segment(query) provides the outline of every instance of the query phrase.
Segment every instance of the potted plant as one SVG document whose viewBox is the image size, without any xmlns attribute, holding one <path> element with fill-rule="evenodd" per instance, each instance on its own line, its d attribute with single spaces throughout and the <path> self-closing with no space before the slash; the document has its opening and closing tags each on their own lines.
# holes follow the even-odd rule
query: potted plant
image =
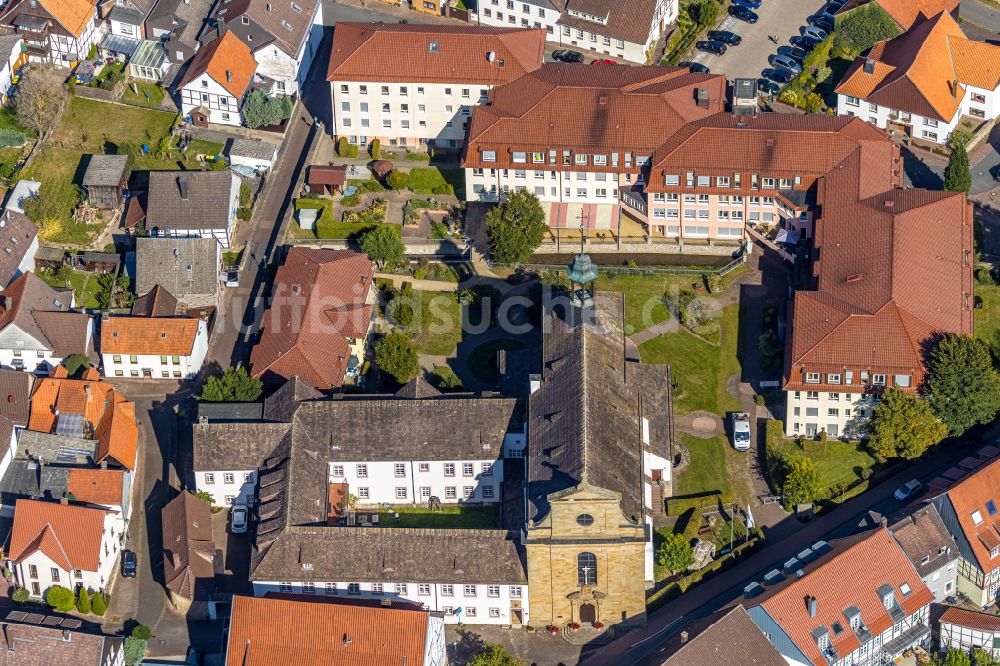
<svg viewBox="0 0 1000 666">
<path fill-rule="evenodd" d="M 605 624 L 599 621 L 596 621 L 592 623 L 592 627 L 595 629 L 599 630 L 604 628 Z"/>
<path fill-rule="evenodd" d="M 546 630 L 549 634 L 553 635 L 557 634 L 559 630 L 557 626 L 553 625 L 546 625 Z"/>
<path fill-rule="evenodd" d="M 580 629 L 581 625 L 579 623 L 575 622 L 570 622 L 568 625 L 569 629 L 575 632 Z"/>
</svg>

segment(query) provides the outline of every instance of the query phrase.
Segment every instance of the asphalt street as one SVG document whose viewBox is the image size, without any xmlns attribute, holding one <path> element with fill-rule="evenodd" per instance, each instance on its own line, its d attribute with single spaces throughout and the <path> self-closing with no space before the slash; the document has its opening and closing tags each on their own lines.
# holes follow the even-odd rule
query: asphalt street
<svg viewBox="0 0 1000 666">
<path fill-rule="evenodd" d="M 960 5 L 959 12 L 960 20 L 964 23 L 969 23 L 992 34 L 994 40 L 1000 39 L 1000 18 L 1000 8 L 995 5 L 989 4 L 980 0 L 963 0 Z"/>
<path fill-rule="evenodd" d="M 822 0 L 763 0 L 762 5 L 756 12 L 760 18 L 756 24 L 749 24 L 729 16 L 724 19 L 718 29 L 733 32 L 742 37 L 742 43 L 738 46 L 728 48 L 726 53 L 721 56 L 699 52 L 691 59 L 710 68 L 712 73 L 725 74 L 728 79 L 741 78 L 760 78 L 762 70 L 770 67 L 769 58 L 775 54 L 779 45 L 788 45 L 791 37 L 799 35 L 801 27 L 807 25 L 806 19 L 826 3 Z M 777 36 L 779 44 L 775 44 L 768 39 L 769 35 Z"/>
</svg>

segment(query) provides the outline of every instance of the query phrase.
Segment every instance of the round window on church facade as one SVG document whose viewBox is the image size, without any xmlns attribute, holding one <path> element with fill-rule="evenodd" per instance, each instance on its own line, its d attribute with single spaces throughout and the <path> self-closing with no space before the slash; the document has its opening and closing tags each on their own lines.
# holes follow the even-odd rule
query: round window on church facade
<svg viewBox="0 0 1000 666">
<path fill-rule="evenodd" d="M 589 514 L 579 514 L 576 519 L 579 525 L 586 527 L 592 525 L 594 522 L 594 518 Z"/>
</svg>

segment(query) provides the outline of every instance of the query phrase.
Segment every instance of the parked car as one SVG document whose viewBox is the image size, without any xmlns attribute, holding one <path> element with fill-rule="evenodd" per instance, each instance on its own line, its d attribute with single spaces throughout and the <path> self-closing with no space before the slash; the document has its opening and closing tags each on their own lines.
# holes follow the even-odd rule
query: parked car
<svg viewBox="0 0 1000 666">
<path fill-rule="evenodd" d="M 922 483 L 916 479 L 912 479 L 896 490 L 894 494 L 895 499 L 902 502 L 914 497 L 922 487 Z"/>
<path fill-rule="evenodd" d="M 732 4 L 736 6 L 743 7 L 748 9 L 755 10 L 760 8 L 763 0 L 732 0 Z"/>
<path fill-rule="evenodd" d="M 723 43 L 730 46 L 737 46 L 741 44 L 742 38 L 733 32 L 720 30 L 716 30 L 714 31 L 709 31 L 707 35 L 710 40 Z"/>
<path fill-rule="evenodd" d="M 771 58 L 771 63 L 772 65 L 786 69 L 797 75 L 802 72 L 802 67 L 799 62 L 785 55 L 776 55 Z"/>
<path fill-rule="evenodd" d="M 727 49 L 726 45 L 720 42 L 708 40 L 710 41 L 701 41 L 697 42 L 696 46 L 698 50 L 718 55 L 724 55 Z"/>
<path fill-rule="evenodd" d="M 820 40 L 815 39 L 812 37 L 802 35 L 804 36 L 795 36 L 790 39 L 790 43 L 797 47 L 799 47 L 808 51 L 812 49 L 819 44 Z"/>
<path fill-rule="evenodd" d="M 747 451 L 751 448 L 750 425 L 750 418 L 748 413 L 742 412 L 734 412 L 731 417 L 732 421 L 732 446 L 738 451 Z"/>
<path fill-rule="evenodd" d="M 781 90 L 781 86 L 774 82 L 762 78 L 758 80 L 757 87 L 758 91 L 766 95 L 778 95 Z"/>
<path fill-rule="evenodd" d="M 136 576 L 137 568 L 137 558 L 136 553 L 130 550 L 123 550 L 121 560 L 121 574 L 123 578 L 133 578 Z"/>
<path fill-rule="evenodd" d="M 231 269 L 226 272 L 225 287 L 239 287 L 239 273 L 238 269 Z"/>
<path fill-rule="evenodd" d="M 591 62 L 591 65 L 611 65 L 618 64 L 616 60 L 605 58 L 597 59 Z"/>
<path fill-rule="evenodd" d="M 234 534 L 246 533 L 248 529 L 249 515 L 248 509 L 245 505 L 237 504 L 231 508 L 230 525 L 230 531 Z"/>
<path fill-rule="evenodd" d="M 700 63 L 694 62 L 687 61 L 679 63 L 678 62 L 678 66 L 690 68 L 688 69 L 693 73 L 711 74 L 710 68 Z"/>
<path fill-rule="evenodd" d="M 802 31 L 803 36 L 811 37 L 818 42 L 821 42 L 827 38 L 828 34 L 826 31 L 816 26 L 810 25 L 811 26 L 804 27 Z"/>
<path fill-rule="evenodd" d="M 830 17 L 819 15 L 813 15 L 808 18 L 807 21 L 810 25 L 817 27 L 828 33 L 833 31 L 834 27 L 834 20 Z"/>
<path fill-rule="evenodd" d="M 776 83 L 784 85 L 791 81 L 794 77 L 790 71 L 780 68 L 771 68 L 763 70 L 762 74 L 765 78 L 775 82 Z"/>
<path fill-rule="evenodd" d="M 808 53 L 805 49 L 799 48 L 795 46 L 782 46 L 777 49 L 778 54 L 787 56 L 800 62 L 805 58 Z"/>
<path fill-rule="evenodd" d="M 735 5 L 731 5 L 728 10 L 729 15 L 737 19 L 751 24 L 755 24 L 759 18 L 756 13 L 744 7 Z"/>
<path fill-rule="evenodd" d="M 569 50 L 557 50 L 552 53 L 553 60 L 569 63 L 580 63 L 584 62 L 584 57 L 582 53 L 577 51 Z"/>
</svg>

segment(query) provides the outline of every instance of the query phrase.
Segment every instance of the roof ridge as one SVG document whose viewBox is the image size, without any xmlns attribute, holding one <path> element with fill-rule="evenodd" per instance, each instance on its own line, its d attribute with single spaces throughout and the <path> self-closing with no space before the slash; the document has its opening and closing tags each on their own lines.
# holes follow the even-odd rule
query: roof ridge
<svg viewBox="0 0 1000 666">
<path fill-rule="evenodd" d="M 580 482 L 584 485 L 588 484 L 588 454 L 590 434 L 588 420 L 589 416 L 588 401 L 588 380 L 589 376 L 587 358 L 587 332 L 584 324 L 580 324 L 580 343 L 579 348 L 581 356 L 580 361 L 581 385 L 580 398 L 581 404 L 582 452 L 583 462 Z"/>
</svg>

